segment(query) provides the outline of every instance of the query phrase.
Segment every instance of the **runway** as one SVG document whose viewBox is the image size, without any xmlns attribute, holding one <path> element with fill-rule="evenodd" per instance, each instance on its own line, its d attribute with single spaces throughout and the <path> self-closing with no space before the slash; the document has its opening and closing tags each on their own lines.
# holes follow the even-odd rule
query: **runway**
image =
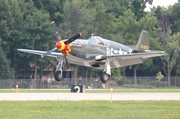
<svg viewBox="0 0 180 119">
<path fill-rule="evenodd" d="M 27 101 L 44 100 L 55 100 L 72 101 L 89 100 L 109 100 L 111 99 L 115 101 L 116 100 L 180 100 L 180 93 L 112 93 L 112 95 L 109 93 L 0 93 L 0 101 Z"/>
</svg>

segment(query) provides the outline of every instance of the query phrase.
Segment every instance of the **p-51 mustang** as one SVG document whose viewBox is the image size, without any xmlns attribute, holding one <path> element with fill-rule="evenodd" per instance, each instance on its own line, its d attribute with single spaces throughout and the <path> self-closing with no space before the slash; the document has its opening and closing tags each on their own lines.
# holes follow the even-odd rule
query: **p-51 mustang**
<svg viewBox="0 0 180 119">
<path fill-rule="evenodd" d="M 82 36 L 82 33 L 78 33 L 78 34 L 68 39 L 62 40 L 60 35 L 54 22 L 51 23 L 51 24 L 53 28 L 56 38 L 58 41 L 55 46 L 57 46 L 56 47 L 48 51 L 31 50 L 27 49 L 18 49 L 18 51 L 34 54 L 41 55 L 41 57 L 49 56 L 51 57 L 55 57 L 58 61 L 59 62 L 56 69 L 54 73 L 54 77 L 56 81 L 61 81 L 63 78 L 63 72 L 62 74 L 63 69 L 69 69 L 69 63 L 72 64 L 80 65 L 88 67 L 91 67 L 103 70 L 101 76 L 100 74 L 100 79 L 103 83 L 107 82 L 110 78 L 111 74 L 111 68 L 117 68 L 127 66 L 131 66 L 131 65 L 143 63 L 143 60 L 152 57 L 162 56 L 167 55 L 164 51 L 149 50 L 149 34 L 147 31 L 143 30 L 140 35 L 137 45 L 133 46 L 128 46 L 109 40 L 102 38 L 98 36 L 92 36 L 86 40 L 84 39 L 77 39 Z M 55 52 L 55 50 L 59 50 L 61 52 Z"/>
</svg>

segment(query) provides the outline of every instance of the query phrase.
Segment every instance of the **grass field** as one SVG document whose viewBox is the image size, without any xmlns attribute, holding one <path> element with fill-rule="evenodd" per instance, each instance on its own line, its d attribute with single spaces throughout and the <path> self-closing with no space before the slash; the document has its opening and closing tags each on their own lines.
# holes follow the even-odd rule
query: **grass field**
<svg viewBox="0 0 180 119">
<path fill-rule="evenodd" d="M 179 119 L 180 117 L 180 101 L 113 101 L 112 103 L 108 101 L 91 101 L 86 100 L 82 101 L 0 101 L 0 119 Z"/>
<path fill-rule="evenodd" d="M 123 92 L 121 93 L 126 92 L 124 93 L 133 92 L 148 92 L 146 93 L 151 92 L 151 93 L 154 92 L 163 92 L 176 93 L 180 93 L 180 89 L 172 89 L 174 88 L 170 89 L 134 89 L 128 88 L 130 89 L 124 88 L 120 89 L 113 89 L 113 92 Z M 64 92 L 70 93 L 70 89 L 20 89 L 19 92 L 24 93 L 66 93 Z M 88 93 L 109 93 L 110 91 L 110 89 L 86 89 L 85 92 Z M 16 92 L 16 89 L 0 89 L 0 93 L 12 93 Z"/>
</svg>

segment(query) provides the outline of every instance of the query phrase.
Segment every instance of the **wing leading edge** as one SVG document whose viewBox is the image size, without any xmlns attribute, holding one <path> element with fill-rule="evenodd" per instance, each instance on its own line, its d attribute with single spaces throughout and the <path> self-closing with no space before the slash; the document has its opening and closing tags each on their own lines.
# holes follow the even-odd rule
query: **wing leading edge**
<svg viewBox="0 0 180 119">
<path fill-rule="evenodd" d="M 45 54 L 47 54 L 47 51 L 31 50 L 27 49 L 17 49 L 18 51 L 27 53 L 34 54 L 42 56 Z M 62 53 L 52 52 L 46 56 L 55 57 L 60 57 L 64 55 Z"/>
</svg>

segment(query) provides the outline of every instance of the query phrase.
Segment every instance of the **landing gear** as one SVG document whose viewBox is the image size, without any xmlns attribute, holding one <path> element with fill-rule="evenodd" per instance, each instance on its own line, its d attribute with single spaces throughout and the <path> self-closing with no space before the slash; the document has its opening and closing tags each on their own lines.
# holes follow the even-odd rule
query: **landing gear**
<svg viewBox="0 0 180 119">
<path fill-rule="evenodd" d="M 54 77 L 56 81 L 62 81 L 63 79 L 63 73 L 62 69 L 64 65 L 64 57 L 60 57 L 56 60 L 60 60 L 59 61 L 58 65 L 54 73 Z"/>
<path fill-rule="evenodd" d="M 100 75 L 100 80 L 104 83 L 105 83 L 110 79 L 110 75 L 109 75 L 104 72 Z"/>
<path fill-rule="evenodd" d="M 63 79 L 62 71 L 55 71 L 54 76 L 55 80 L 59 82 L 60 81 L 64 80 Z"/>
<path fill-rule="evenodd" d="M 111 73 L 111 69 L 109 61 L 109 59 L 106 59 L 106 61 L 105 68 L 103 72 L 100 76 L 100 80 L 104 83 L 105 83 L 110 79 Z"/>
</svg>

